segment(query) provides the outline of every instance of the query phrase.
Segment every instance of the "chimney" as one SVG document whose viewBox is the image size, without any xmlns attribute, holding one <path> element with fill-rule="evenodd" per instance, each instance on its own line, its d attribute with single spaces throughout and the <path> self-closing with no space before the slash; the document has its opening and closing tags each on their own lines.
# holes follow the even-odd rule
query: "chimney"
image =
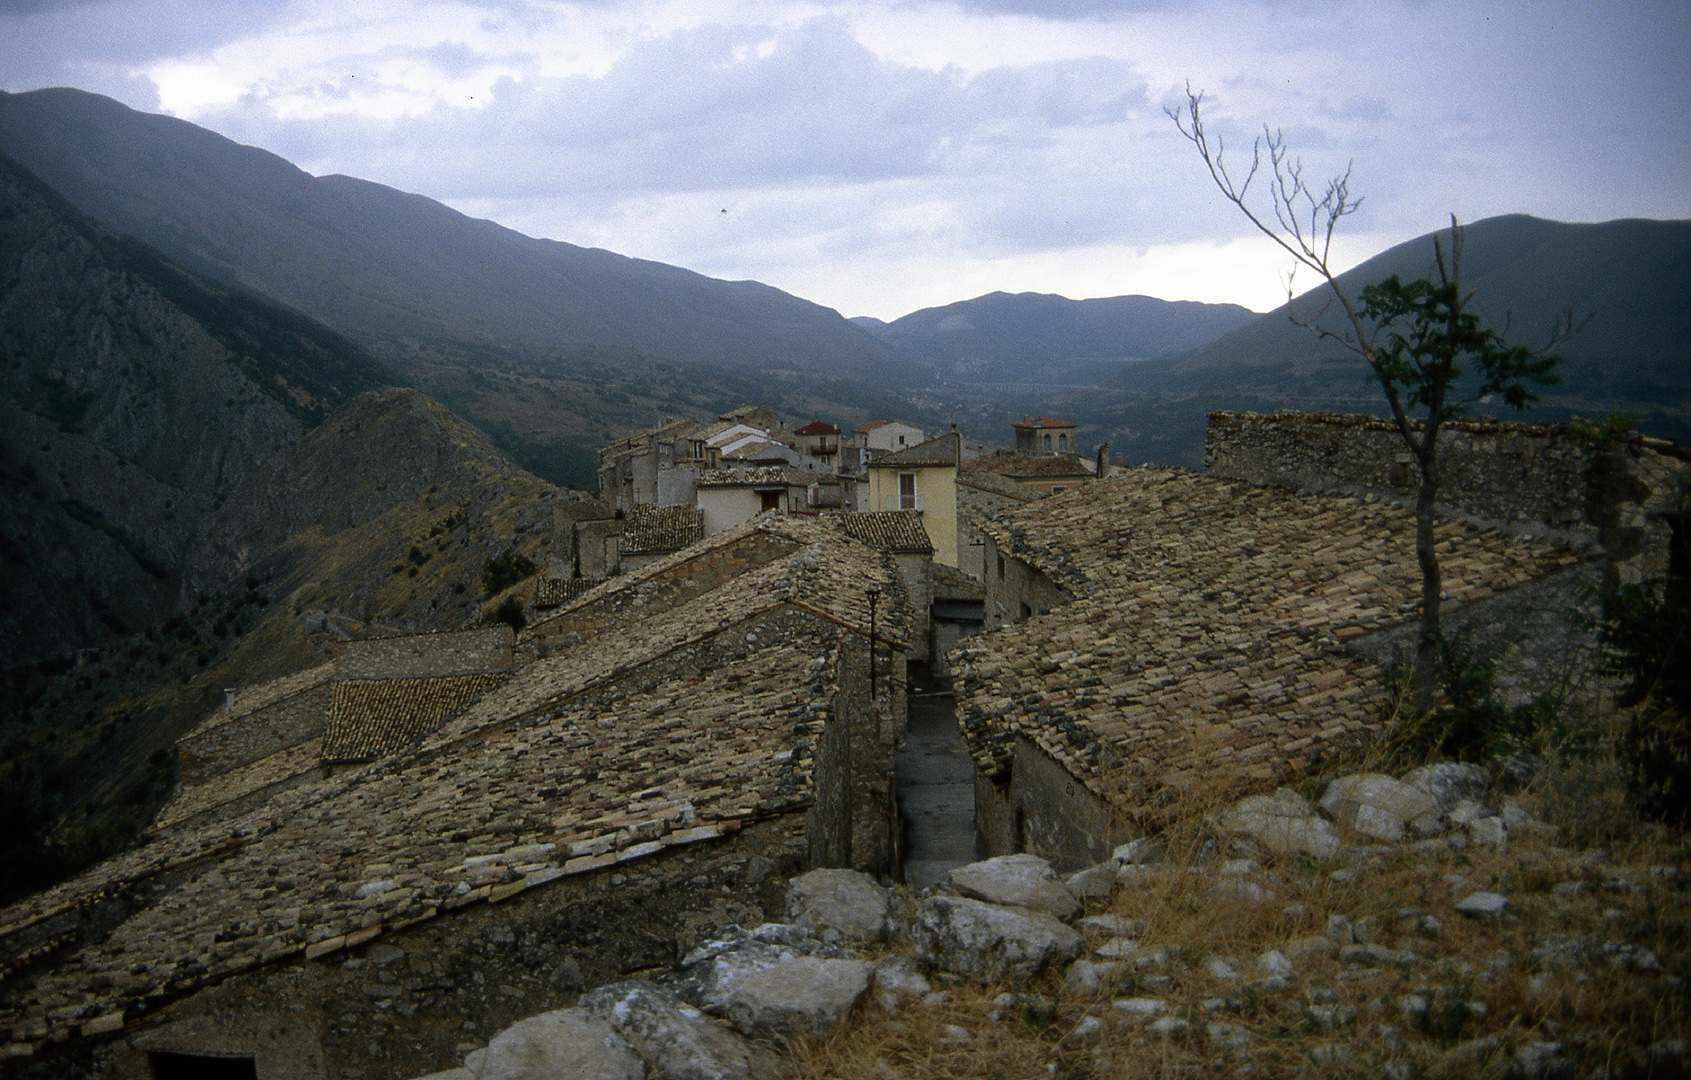
<svg viewBox="0 0 1691 1080">
<path fill-rule="evenodd" d="M 1104 442 L 1098 447 L 1095 472 L 1096 478 L 1103 479 L 1106 475 L 1107 464 L 1109 459 L 1108 450 L 1109 446 L 1108 442 Z"/>
<path fill-rule="evenodd" d="M 233 709 L 235 702 L 235 690 L 232 688 L 225 688 L 224 692 L 225 696 L 225 700 L 224 705 L 226 709 Z"/>
</svg>

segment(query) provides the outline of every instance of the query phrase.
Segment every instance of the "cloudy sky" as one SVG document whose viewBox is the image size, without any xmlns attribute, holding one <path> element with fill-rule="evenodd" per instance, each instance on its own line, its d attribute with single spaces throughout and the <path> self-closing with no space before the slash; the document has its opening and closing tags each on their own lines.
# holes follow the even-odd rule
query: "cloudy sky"
<svg viewBox="0 0 1691 1080">
<path fill-rule="evenodd" d="M 1635 0 L 1620 4 L 1405 0 L 1178 3 L 1173 0 L 582 0 L 0 0 L 0 88 L 73 85 L 186 119 L 280 154 L 314 174 L 346 173 L 420 193 L 528 233 L 674 263 L 720 277 L 758 279 L 850 314 L 886 317 L 999 289 L 1086 297 L 1134 293 L 1270 307 L 1283 299 L 1284 260 L 1225 203 L 1163 110 L 1201 87 L 1210 124 L 1241 155 L 1265 121 L 1283 129 L 1313 177 L 1354 165 L 1353 188 L 1367 199 L 1339 240 L 1336 262 L 1344 266 L 1447 221 L 1520 211 L 1570 221 L 1691 215 L 1691 3 Z"/>
</svg>

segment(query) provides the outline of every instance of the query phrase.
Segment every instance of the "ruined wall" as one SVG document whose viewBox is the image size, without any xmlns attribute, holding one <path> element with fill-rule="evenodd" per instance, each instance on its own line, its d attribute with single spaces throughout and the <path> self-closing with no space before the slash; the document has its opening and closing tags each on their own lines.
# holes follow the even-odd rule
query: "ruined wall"
<svg viewBox="0 0 1691 1080">
<path fill-rule="evenodd" d="M 805 867 L 802 814 L 788 814 L 749 826 L 725 839 L 690 845 L 521 892 L 505 902 L 467 907 L 314 960 L 273 964 L 247 973 L 160 1009 L 88 1052 L 88 1039 L 58 1055 L 50 1048 L 34 1062 L 35 1076 L 148 1080 L 147 1051 L 253 1055 L 259 1080 L 397 1080 L 458 1066 L 467 1047 L 478 1045 L 521 1017 L 571 1004 L 582 990 L 647 969 L 672 964 L 717 927 L 730 923 L 752 925 L 781 917 L 785 880 Z"/>
<path fill-rule="evenodd" d="M 920 553 L 893 553 L 893 560 L 904 582 L 908 594 L 911 616 L 910 638 L 919 659 L 931 660 L 929 631 L 932 600 L 931 556 Z"/>
<path fill-rule="evenodd" d="M 512 666 L 513 631 L 509 626 L 500 625 L 463 631 L 410 635 L 350 641 L 337 662 L 337 677 L 342 679 L 410 678 L 437 677 L 507 670 Z"/>
<path fill-rule="evenodd" d="M 189 786 L 201 784 L 211 777 L 248 764 L 321 735 L 333 696 L 333 682 L 325 682 L 217 726 L 192 733 L 178 743 L 179 766 L 182 785 Z"/>
<path fill-rule="evenodd" d="M 1015 850 L 1035 853 L 1047 859 L 1059 871 L 1073 871 L 1103 861 L 1117 845 L 1133 837 L 1129 827 L 1110 813 L 1104 802 L 1028 739 L 1018 738 L 1013 748 L 1010 789 L 1008 797 L 1011 837 Z"/>
</svg>

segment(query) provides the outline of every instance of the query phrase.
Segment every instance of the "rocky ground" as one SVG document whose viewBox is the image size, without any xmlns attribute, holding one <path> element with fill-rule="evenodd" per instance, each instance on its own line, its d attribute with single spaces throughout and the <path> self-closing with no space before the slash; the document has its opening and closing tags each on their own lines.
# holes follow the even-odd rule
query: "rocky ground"
<svg viewBox="0 0 1691 1080">
<path fill-rule="evenodd" d="M 724 930 L 672 970 L 590 991 L 573 1007 L 521 1021 L 436 1080 L 524 1080 L 541 1077 L 1113 1077 L 1117 1076 L 1680 1077 L 1691 1071 L 1691 917 L 1685 897 L 1691 854 L 1682 835 L 1642 827 L 1601 848 L 1569 842 L 1584 829 L 1543 823 L 1526 803 L 1502 797 L 1483 769 L 1442 764 L 1397 777 L 1362 773 L 1330 782 L 1315 805 L 1290 789 L 1246 800 L 1158 837 L 1121 846 L 1108 861 L 1061 879 L 1037 856 L 1012 855 L 954 869 L 947 882 L 916 899 L 847 870 L 817 870 L 792 882 L 787 923 Z"/>
</svg>

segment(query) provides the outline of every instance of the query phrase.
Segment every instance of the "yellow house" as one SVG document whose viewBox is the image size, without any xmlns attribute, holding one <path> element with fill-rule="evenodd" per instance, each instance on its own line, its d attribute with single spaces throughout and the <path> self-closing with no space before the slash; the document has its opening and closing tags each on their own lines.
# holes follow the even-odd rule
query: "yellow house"
<svg viewBox="0 0 1691 1080">
<path fill-rule="evenodd" d="M 959 433 L 953 431 L 927 441 L 873 459 L 868 463 L 869 499 L 861 509 L 874 511 L 915 510 L 920 512 L 924 526 L 935 548 L 934 561 L 956 568 L 959 564 L 957 476 L 963 442 Z"/>
</svg>

